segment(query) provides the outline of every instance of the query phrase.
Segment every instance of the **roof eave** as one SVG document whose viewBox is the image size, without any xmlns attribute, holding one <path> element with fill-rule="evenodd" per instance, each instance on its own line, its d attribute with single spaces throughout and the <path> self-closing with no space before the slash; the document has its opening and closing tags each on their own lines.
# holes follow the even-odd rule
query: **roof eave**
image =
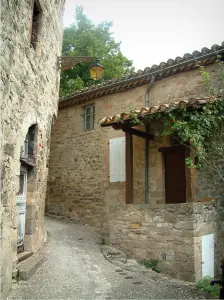
<svg viewBox="0 0 224 300">
<path fill-rule="evenodd" d="M 84 90 L 82 90 L 64 99 L 59 102 L 59 108 L 67 107 L 89 101 L 97 98 L 127 90 L 140 86 L 147 83 L 153 75 L 157 81 L 163 78 L 182 72 L 191 70 L 198 67 L 198 65 L 208 65 L 214 63 L 218 55 L 222 55 L 224 52 L 224 45 L 222 46 L 216 46 L 220 48 L 205 54 L 202 53 L 196 57 L 193 56 L 189 59 L 180 58 L 180 61 L 177 63 L 173 63 L 170 65 L 164 63 L 167 67 L 161 66 L 161 65 L 147 70 L 147 68 L 136 75 L 130 75 L 126 78 L 119 79 L 115 79 L 97 86 L 98 87 L 93 86 Z"/>
</svg>

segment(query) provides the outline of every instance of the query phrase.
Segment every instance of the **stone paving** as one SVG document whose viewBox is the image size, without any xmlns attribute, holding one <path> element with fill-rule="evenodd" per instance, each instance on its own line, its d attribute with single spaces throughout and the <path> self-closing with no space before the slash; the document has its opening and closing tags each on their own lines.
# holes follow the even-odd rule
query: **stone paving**
<svg viewBox="0 0 224 300">
<path fill-rule="evenodd" d="M 100 239 L 96 232 L 90 227 L 53 219 L 47 217 L 46 222 L 46 228 L 48 232 L 48 241 L 42 251 L 47 260 L 44 263 L 33 276 L 29 281 L 21 281 L 13 285 L 11 293 L 8 299 L 12 300 L 27 299 L 130 299 L 205 299 L 197 294 L 192 287 L 179 282 L 154 276 L 150 276 L 150 272 L 143 272 L 139 270 L 131 271 L 115 265 L 109 262 L 103 255 L 101 251 Z"/>
</svg>

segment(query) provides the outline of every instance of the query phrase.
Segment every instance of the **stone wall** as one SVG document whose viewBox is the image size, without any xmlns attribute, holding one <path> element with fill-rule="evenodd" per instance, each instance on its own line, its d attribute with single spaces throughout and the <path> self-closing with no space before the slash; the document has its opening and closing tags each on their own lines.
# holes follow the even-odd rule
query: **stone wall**
<svg viewBox="0 0 224 300">
<path fill-rule="evenodd" d="M 61 55 L 62 27 L 62 16 L 64 1 L 39 0 L 39 4 L 42 10 L 41 24 L 36 51 L 31 44 L 31 36 L 33 5 L 33 1 L 15 1 L 3 0 L 1 4 L 1 30 L 0 43 L 1 47 L 0 74 L 0 97 L 1 101 L 0 124 L 0 143 L 1 199 L 0 209 L 2 213 L 1 223 L 1 290 L 4 297 L 10 289 L 12 276 L 12 270 L 17 264 L 17 237 L 18 217 L 16 203 L 16 194 L 19 189 L 20 159 L 20 150 L 30 126 L 36 123 L 37 129 L 35 148 L 36 164 L 34 170 L 34 179 L 29 188 L 27 199 L 27 217 L 25 245 L 29 251 L 37 251 L 43 243 L 44 237 L 44 215 L 46 184 L 47 179 L 51 124 L 53 118 L 57 113 L 58 106 L 59 70 L 57 64 L 57 57 Z"/>
<path fill-rule="evenodd" d="M 201 276 L 201 237 L 206 234 L 214 233 L 217 241 L 217 219 L 216 202 L 206 204 L 202 203 L 168 204 L 144 205 L 115 205 L 109 207 L 109 241 L 113 246 L 122 250 L 130 257 L 135 257 L 140 260 L 159 259 L 159 267 L 163 273 L 169 274 L 173 277 L 184 280 L 193 281 L 198 280 Z M 216 255 L 216 263 L 218 258 Z M 216 273 L 219 271 L 217 267 Z"/>
<path fill-rule="evenodd" d="M 101 128 L 98 122 L 101 118 L 119 113 L 123 111 L 129 112 L 131 104 L 139 109 L 145 106 L 145 96 L 147 85 L 145 85 L 120 93 L 116 93 L 111 95 L 99 98 L 82 104 L 78 104 L 67 108 L 59 108 L 58 117 L 52 132 L 50 164 L 47 198 L 47 212 L 61 215 L 65 215 L 71 218 L 83 221 L 101 228 L 106 221 L 106 204 L 125 203 L 125 182 L 113 183 L 109 183 L 109 150 L 108 143 L 109 139 L 125 135 L 122 131 L 117 131 L 111 128 Z M 163 79 L 154 83 L 150 91 L 149 99 L 150 105 L 154 105 L 176 101 L 195 95 L 203 95 L 203 84 L 199 69 L 180 73 Z M 160 146 L 169 144 L 169 141 L 162 140 L 158 141 L 150 142 L 149 161 L 149 183 L 150 191 L 149 195 L 151 203 L 164 203 L 165 199 L 162 154 L 157 150 Z M 144 139 L 135 137 L 133 138 L 134 150 L 133 148 L 134 164 L 134 203 L 144 203 L 145 186 L 144 165 Z M 88 132 L 84 132 L 84 107 L 91 104 L 95 104 L 95 123 L 94 130 Z M 205 68 L 214 75 L 215 66 L 212 65 Z"/>
</svg>

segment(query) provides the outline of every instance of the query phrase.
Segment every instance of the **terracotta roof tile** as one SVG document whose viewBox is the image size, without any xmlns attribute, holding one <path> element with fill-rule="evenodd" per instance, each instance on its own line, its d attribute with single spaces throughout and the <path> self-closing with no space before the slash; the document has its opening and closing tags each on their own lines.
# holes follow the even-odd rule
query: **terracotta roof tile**
<svg viewBox="0 0 224 300">
<path fill-rule="evenodd" d="M 180 72 L 184 71 L 189 70 L 196 67 L 199 62 L 204 65 L 206 65 L 214 62 L 218 54 L 219 55 L 224 55 L 224 42 L 220 45 L 214 45 L 209 49 L 205 47 L 200 50 L 202 51 L 195 51 L 191 54 L 187 53 L 182 57 L 177 57 L 174 59 L 168 59 L 167 62 L 162 62 L 158 65 L 153 65 L 151 68 L 147 67 L 143 70 L 139 70 L 135 73 L 118 78 L 102 82 L 101 84 L 91 86 L 77 91 L 67 98 L 63 99 L 59 102 L 59 107 L 63 107 L 68 106 L 90 100 L 95 98 L 100 97 L 98 93 L 102 96 L 125 90 L 147 83 L 152 75 L 158 80 L 164 77 Z M 114 86 L 118 87 L 114 91 Z"/>
<path fill-rule="evenodd" d="M 181 100 L 177 102 L 173 102 L 168 104 L 162 104 L 157 106 L 145 107 L 141 108 L 141 109 L 134 112 L 137 116 L 137 118 L 143 118 L 147 115 L 158 113 L 166 111 L 170 109 L 184 108 L 190 106 L 197 107 L 203 104 L 208 103 L 211 101 L 211 97 L 202 97 L 198 98 L 192 98 Z M 115 124 L 113 123 L 118 123 L 123 120 L 129 120 L 133 119 L 131 113 L 127 113 L 123 112 L 118 115 L 115 115 L 111 117 L 106 117 L 101 120 L 100 123 L 101 126 L 109 126 Z"/>
</svg>

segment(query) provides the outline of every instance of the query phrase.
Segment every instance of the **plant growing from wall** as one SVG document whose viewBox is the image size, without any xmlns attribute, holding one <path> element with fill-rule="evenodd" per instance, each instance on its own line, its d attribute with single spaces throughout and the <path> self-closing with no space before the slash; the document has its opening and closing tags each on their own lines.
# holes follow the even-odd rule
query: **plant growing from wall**
<svg viewBox="0 0 224 300">
<path fill-rule="evenodd" d="M 174 134 L 180 143 L 189 147 L 196 158 L 196 160 L 191 159 L 190 157 L 185 160 L 188 167 L 194 167 L 201 168 L 206 164 L 213 168 L 223 182 L 224 178 L 223 174 L 219 168 L 215 163 L 219 158 L 224 157 L 224 63 L 218 59 L 217 63 L 218 69 L 218 76 L 213 80 L 208 72 L 205 71 L 204 67 L 199 67 L 206 91 L 206 96 L 210 96 L 210 100 L 208 103 L 198 107 L 192 107 L 173 109 L 160 113 L 147 116 L 148 121 L 155 120 L 163 120 L 164 125 L 162 129 L 157 132 L 157 136 L 166 136 Z"/>
<path fill-rule="evenodd" d="M 196 288 L 204 292 L 211 294 L 213 296 L 219 296 L 220 292 L 220 288 L 219 285 L 215 284 L 214 286 L 211 286 L 210 283 L 213 279 L 212 277 L 206 276 L 200 280 L 196 283 Z"/>
<path fill-rule="evenodd" d="M 158 269 L 158 265 L 159 261 L 158 259 L 151 259 L 149 260 L 144 260 L 140 261 L 141 264 L 145 266 L 145 268 L 147 268 L 151 269 L 156 272 L 158 273 L 162 272 Z"/>
</svg>

